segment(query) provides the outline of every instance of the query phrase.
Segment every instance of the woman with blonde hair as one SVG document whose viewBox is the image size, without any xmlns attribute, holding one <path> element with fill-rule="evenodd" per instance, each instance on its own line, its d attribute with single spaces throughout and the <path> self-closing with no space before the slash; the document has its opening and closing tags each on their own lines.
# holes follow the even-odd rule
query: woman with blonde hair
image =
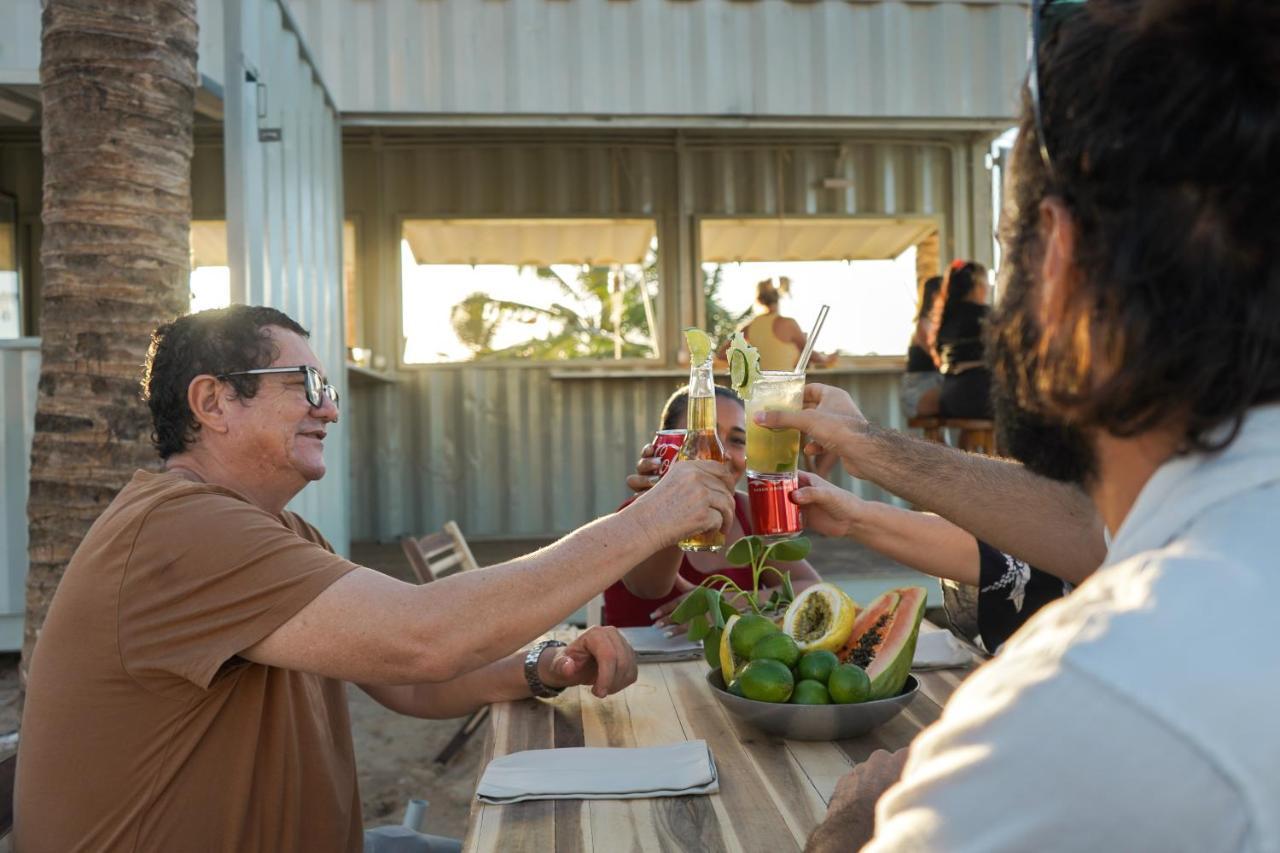
<svg viewBox="0 0 1280 853">
<path fill-rule="evenodd" d="M 789 371 L 794 369 L 807 340 L 807 335 L 793 318 L 782 315 L 779 310 L 780 295 L 789 292 L 790 280 L 784 277 L 777 279 L 764 279 L 757 283 L 756 303 L 759 312 L 739 328 L 748 342 L 759 351 L 761 370 Z M 836 356 L 813 352 L 810 363 L 817 366 L 829 366 L 835 362 Z M 720 357 L 724 356 L 728 342 L 721 345 Z"/>
</svg>

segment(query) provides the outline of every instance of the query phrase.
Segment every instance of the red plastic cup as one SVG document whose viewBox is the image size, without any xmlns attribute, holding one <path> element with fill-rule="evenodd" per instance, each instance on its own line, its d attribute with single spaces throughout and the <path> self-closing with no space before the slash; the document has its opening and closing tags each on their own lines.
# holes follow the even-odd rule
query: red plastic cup
<svg viewBox="0 0 1280 853">
<path fill-rule="evenodd" d="M 664 475 L 675 460 L 684 442 L 686 430 L 662 430 L 657 432 L 653 441 L 656 456 L 659 460 L 659 467 L 657 475 L 660 479 Z"/>
<path fill-rule="evenodd" d="M 765 538 L 778 540 L 795 537 L 804 530 L 800 507 L 790 500 L 790 495 L 799 485 L 798 474 L 792 472 L 783 474 L 748 474 L 748 493 L 753 522 L 753 533 Z"/>
</svg>

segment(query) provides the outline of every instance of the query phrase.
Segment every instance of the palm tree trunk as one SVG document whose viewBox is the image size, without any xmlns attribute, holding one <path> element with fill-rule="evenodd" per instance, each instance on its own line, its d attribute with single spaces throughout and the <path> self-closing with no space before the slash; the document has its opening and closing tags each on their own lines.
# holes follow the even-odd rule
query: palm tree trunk
<svg viewBox="0 0 1280 853">
<path fill-rule="evenodd" d="M 46 0 L 43 14 L 41 76 L 44 173 L 41 260 L 43 270 L 42 355 L 28 503 L 30 555 L 22 671 L 24 680 L 33 647 L 63 569 L 91 524 L 138 467 L 154 467 L 148 410 L 139 397 L 139 374 L 153 327 L 185 311 L 189 301 L 190 174 L 197 43 L 196 0 Z"/>
</svg>

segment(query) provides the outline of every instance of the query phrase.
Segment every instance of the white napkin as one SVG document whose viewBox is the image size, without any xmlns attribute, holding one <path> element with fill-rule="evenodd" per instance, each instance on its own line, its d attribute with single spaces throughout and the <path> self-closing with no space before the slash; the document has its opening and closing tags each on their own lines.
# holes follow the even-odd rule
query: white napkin
<svg viewBox="0 0 1280 853">
<path fill-rule="evenodd" d="M 709 748 L 703 739 L 662 746 L 635 748 L 580 747 L 521 751 L 495 758 L 485 769 L 477 789 L 477 796 L 482 802 L 500 804 L 532 800 L 561 799 L 629 799 L 708 794 L 718 792 L 718 776 Z"/>
<path fill-rule="evenodd" d="M 926 632 L 922 630 L 918 637 L 912 665 L 912 670 L 937 669 L 966 666 L 973 661 L 973 656 L 949 630 L 936 630 Z"/>
<path fill-rule="evenodd" d="M 669 637 L 665 635 L 666 627 L 646 626 L 621 628 L 620 632 L 635 650 L 640 663 L 687 660 L 697 659 L 702 656 L 702 643 L 689 640 L 687 635 L 682 635 Z"/>
</svg>

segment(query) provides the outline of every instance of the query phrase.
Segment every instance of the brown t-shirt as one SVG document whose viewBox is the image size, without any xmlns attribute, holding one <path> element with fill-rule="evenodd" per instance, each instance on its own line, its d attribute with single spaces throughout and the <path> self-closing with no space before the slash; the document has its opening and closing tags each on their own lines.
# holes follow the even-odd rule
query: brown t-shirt
<svg viewBox="0 0 1280 853">
<path fill-rule="evenodd" d="M 335 555 L 318 531 L 291 512 L 276 518 L 229 489 L 190 482 L 176 475 L 138 472 L 94 524 L 68 565 L 33 653 L 21 734 L 15 800 L 16 851 L 350 851 L 362 849 L 361 814 L 344 684 L 316 675 L 254 664 L 236 656 L 275 630 L 355 565 Z"/>
</svg>

